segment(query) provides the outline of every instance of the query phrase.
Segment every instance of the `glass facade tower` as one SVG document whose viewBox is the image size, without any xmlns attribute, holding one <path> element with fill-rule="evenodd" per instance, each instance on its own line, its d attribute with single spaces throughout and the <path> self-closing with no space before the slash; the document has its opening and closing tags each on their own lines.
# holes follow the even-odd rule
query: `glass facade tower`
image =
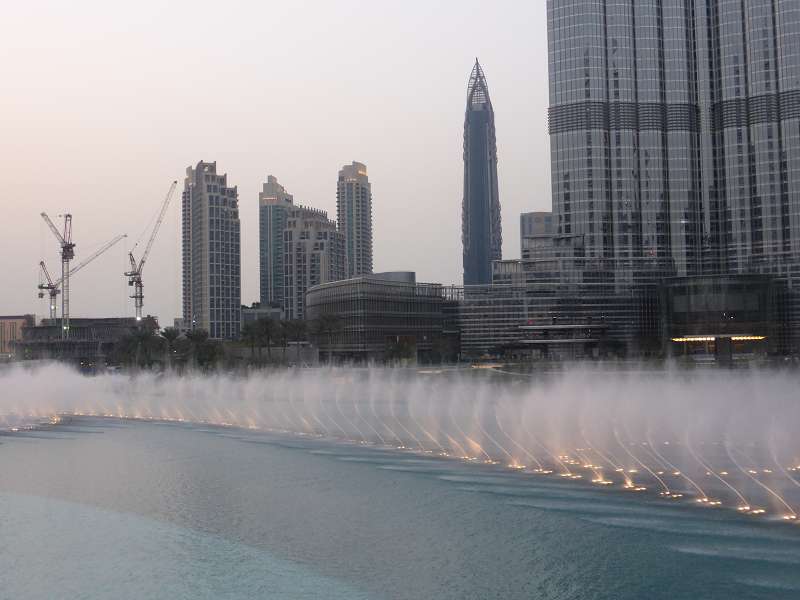
<svg viewBox="0 0 800 600">
<path fill-rule="evenodd" d="M 497 156 L 494 114 L 483 70 L 476 59 L 469 81 L 464 130 L 464 191 L 462 209 L 462 229 L 464 285 L 485 285 L 492 282 L 492 261 L 502 259 L 502 234 L 497 172 Z"/>
<path fill-rule="evenodd" d="M 337 218 L 339 230 L 344 234 L 346 256 L 345 269 L 345 278 L 351 278 L 371 274 L 373 270 L 372 204 L 372 195 L 366 165 L 354 161 L 349 165 L 343 166 L 338 175 L 337 186 Z"/>
<path fill-rule="evenodd" d="M 182 201 L 183 263 L 183 319 L 191 330 L 206 330 L 213 339 L 233 339 L 239 337 L 241 312 L 240 248 L 240 224 L 238 210 L 238 188 L 228 186 L 227 175 L 218 175 L 215 162 L 199 162 L 196 166 L 187 168 Z"/>
<path fill-rule="evenodd" d="M 259 253 L 260 275 L 260 302 L 262 309 L 271 306 L 284 307 L 284 229 L 286 225 L 288 212 L 293 206 L 293 198 L 277 180 L 274 176 L 269 175 L 259 194 Z"/>
<path fill-rule="evenodd" d="M 655 261 L 659 273 L 682 276 L 715 272 L 797 272 L 800 253 L 800 2 L 791 0 L 548 0 L 550 99 L 549 124 L 551 139 L 553 204 L 557 235 L 580 236 L 586 257 L 611 258 L 624 262 Z"/>
</svg>

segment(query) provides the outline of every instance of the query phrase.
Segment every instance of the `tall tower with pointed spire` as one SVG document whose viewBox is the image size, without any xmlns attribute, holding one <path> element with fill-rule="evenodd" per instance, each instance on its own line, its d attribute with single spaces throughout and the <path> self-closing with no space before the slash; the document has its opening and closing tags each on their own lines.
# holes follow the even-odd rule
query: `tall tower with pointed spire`
<svg viewBox="0 0 800 600">
<path fill-rule="evenodd" d="M 464 132 L 464 188 L 462 209 L 463 277 L 464 285 L 482 285 L 492 283 L 492 261 L 502 259 L 502 234 L 497 172 L 497 156 L 494 114 L 484 73 L 477 58 L 468 85 Z"/>
</svg>

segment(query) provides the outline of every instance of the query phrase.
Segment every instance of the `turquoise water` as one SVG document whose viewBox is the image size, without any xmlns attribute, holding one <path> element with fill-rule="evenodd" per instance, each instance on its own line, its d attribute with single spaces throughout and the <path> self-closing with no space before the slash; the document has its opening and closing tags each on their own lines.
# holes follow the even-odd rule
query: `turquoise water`
<svg viewBox="0 0 800 600">
<path fill-rule="evenodd" d="M 153 598 L 191 599 L 202 598 L 315 598 L 351 599 L 368 598 L 364 594 L 334 579 L 318 575 L 298 564 L 276 558 L 268 552 L 212 535 L 148 518 L 55 499 L 0 493 L 0 511 L 5 517 L 1 526 L 3 546 L 0 550 L 0 562 L 6 575 L 0 595 L 5 598 L 105 598 L 128 599 Z"/>
<path fill-rule="evenodd" d="M 0 598 L 392 598 L 402 599 L 511 598 L 573 599 L 800 598 L 800 527 L 755 520 L 733 513 L 560 482 L 556 479 L 366 447 L 208 427 L 85 419 L 53 430 L 0 436 Z"/>
</svg>

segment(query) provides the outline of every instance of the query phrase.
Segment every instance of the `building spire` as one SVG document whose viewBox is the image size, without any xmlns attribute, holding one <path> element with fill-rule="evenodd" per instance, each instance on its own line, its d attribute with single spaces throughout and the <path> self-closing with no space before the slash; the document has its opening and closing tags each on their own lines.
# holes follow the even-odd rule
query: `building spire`
<svg viewBox="0 0 800 600">
<path fill-rule="evenodd" d="M 471 73 L 468 87 L 467 108 L 477 108 L 486 105 L 492 106 L 489 96 L 488 87 L 484 73 L 477 57 Z"/>
</svg>

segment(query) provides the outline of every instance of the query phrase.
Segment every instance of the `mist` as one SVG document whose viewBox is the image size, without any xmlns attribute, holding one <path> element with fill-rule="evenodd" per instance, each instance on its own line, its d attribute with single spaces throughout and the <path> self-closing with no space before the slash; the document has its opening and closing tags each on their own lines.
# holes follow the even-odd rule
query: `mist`
<svg viewBox="0 0 800 600">
<path fill-rule="evenodd" d="M 695 372 L 652 373 L 641 370 L 618 372 L 582 367 L 530 379 L 511 374 L 379 369 L 339 369 L 260 371 L 244 376 L 221 374 L 178 375 L 143 373 L 135 376 L 110 374 L 87 378 L 61 365 L 31 368 L 13 367 L 0 374 L 4 395 L 0 402 L 0 425 L 7 430 L 58 423 L 80 416 L 140 419 L 243 428 L 293 437 L 301 436 L 417 454 L 421 457 L 470 462 L 477 468 L 512 470 L 523 476 L 538 476 L 654 497 L 666 501 L 736 510 L 749 515 L 794 521 L 800 508 L 800 448 L 795 435 L 800 418 L 796 397 L 797 377 L 787 373 L 750 371 L 746 373 Z"/>
</svg>

